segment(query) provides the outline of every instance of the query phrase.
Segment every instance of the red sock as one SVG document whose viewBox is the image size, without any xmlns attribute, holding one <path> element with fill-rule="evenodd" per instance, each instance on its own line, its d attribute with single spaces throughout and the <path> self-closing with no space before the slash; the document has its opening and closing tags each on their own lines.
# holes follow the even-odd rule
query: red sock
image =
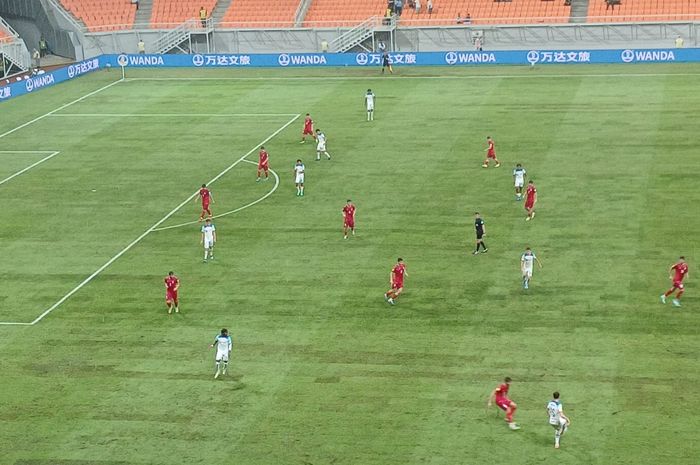
<svg viewBox="0 0 700 465">
<path fill-rule="evenodd" d="M 674 289 L 671 289 L 669 290 L 663 294 L 665 295 L 663 296 L 667 297 L 673 293 Z"/>
</svg>

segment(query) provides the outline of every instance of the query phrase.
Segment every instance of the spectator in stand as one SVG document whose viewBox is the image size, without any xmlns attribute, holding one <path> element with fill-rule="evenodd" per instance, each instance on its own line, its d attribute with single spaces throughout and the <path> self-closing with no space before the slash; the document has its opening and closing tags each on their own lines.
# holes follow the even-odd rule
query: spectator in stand
<svg viewBox="0 0 700 465">
<path fill-rule="evenodd" d="M 202 6 L 199 11 L 199 16 L 201 23 L 202 27 L 206 27 L 207 17 L 208 17 L 208 13 L 205 7 L 203 6 Z"/>
<path fill-rule="evenodd" d="M 612 9 L 614 12 L 614 9 L 615 5 L 619 5 L 620 4 L 620 0 L 606 0 L 606 12 L 608 9 Z"/>
<path fill-rule="evenodd" d="M 389 9 L 390 9 L 392 14 L 394 13 L 395 9 L 395 0 L 388 0 L 387 7 Z"/>
<path fill-rule="evenodd" d="M 415 13 L 418 14 L 420 13 L 421 8 L 421 4 L 420 0 L 415 0 Z"/>
<path fill-rule="evenodd" d="M 139 0 L 131 0 L 131 4 L 135 5 L 137 11 L 139 8 Z"/>
<path fill-rule="evenodd" d="M 383 22 L 384 25 L 390 25 L 391 21 L 391 17 L 393 16 L 393 12 L 391 8 L 387 7 L 384 17 Z"/>
<path fill-rule="evenodd" d="M 398 17 L 399 16 L 400 17 L 402 13 L 403 7 L 403 0 L 395 0 L 395 11 Z"/>
<path fill-rule="evenodd" d="M 415 0 L 407 0 L 408 6 L 409 8 L 414 9 L 415 9 Z"/>
<path fill-rule="evenodd" d="M 142 38 L 139 38 L 138 44 L 137 45 L 139 54 L 145 54 L 145 44 Z"/>
<path fill-rule="evenodd" d="M 427 3 L 427 10 L 429 15 L 432 15 L 433 9 L 433 4 L 432 0 L 428 0 Z"/>
<path fill-rule="evenodd" d="M 483 51 L 482 40 L 480 37 L 476 37 L 474 41 L 475 50 L 479 51 Z"/>
<path fill-rule="evenodd" d="M 683 48 L 684 46 L 684 38 L 683 40 L 682 36 L 678 35 L 678 36 L 675 40 L 675 47 L 678 48 Z"/>
<path fill-rule="evenodd" d="M 46 41 L 44 37 L 42 35 L 39 42 L 39 48 L 40 56 L 43 57 L 47 55 L 48 51 L 48 46 Z"/>
<path fill-rule="evenodd" d="M 470 24 L 471 22 L 471 16 L 469 11 L 464 19 L 463 23 L 466 24 Z"/>
<path fill-rule="evenodd" d="M 32 53 L 32 57 L 34 69 L 35 72 L 39 70 L 41 63 L 41 56 L 39 51 L 35 48 Z"/>
<path fill-rule="evenodd" d="M 457 25 L 458 24 L 462 24 L 463 22 L 463 20 L 461 16 L 461 13 L 458 13 L 456 20 Z"/>
</svg>

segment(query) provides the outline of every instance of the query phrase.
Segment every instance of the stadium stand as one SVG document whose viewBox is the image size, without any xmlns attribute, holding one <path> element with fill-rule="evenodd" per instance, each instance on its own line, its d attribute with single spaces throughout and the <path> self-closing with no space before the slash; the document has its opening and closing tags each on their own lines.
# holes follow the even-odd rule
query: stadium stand
<svg viewBox="0 0 700 465">
<path fill-rule="evenodd" d="M 299 6 L 300 0 L 233 0 L 230 6 L 225 13 L 220 23 L 223 27 L 294 27 L 295 12 Z"/>
<path fill-rule="evenodd" d="M 418 25 L 456 25 L 458 15 L 463 18 L 470 14 L 472 24 L 498 24 L 563 23 L 569 21 L 571 7 L 566 5 L 563 1 L 517 0 L 510 2 L 496 2 L 492 0 L 433 0 L 434 7 L 431 16 L 427 12 L 427 0 L 422 0 L 419 15 L 405 0 L 400 22 L 403 26 Z M 386 0 L 359 0 L 340 4 L 334 0 L 313 0 L 305 19 L 305 25 L 335 26 L 340 21 L 346 23 L 350 21 L 359 22 L 371 16 L 383 16 L 387 5 Z"/>
<path fill-rule="evenodd" d="M 305 18 L 304 26 L 329 27 L 352 24 L 356 24 L 372 16 L 383 16 L 386 9 L 387 0 L 356 0 L 344 2 L 340 2 L 336 0 L 312 0 L 311 4 Z"/>
<path fill-rule="evenodd" d="M 591 0 L 589 5 L 588 22 L 615 22 L 632 21 L 636 22 L 649 21 L 665 21 L 696 20 L 700 19 L 700 2 L 695 0 L 623 0 L 610 6 L 607 0 Z"/>
<path fill-rule="evenodd" d="M 0 43 L 6 42 L 10 42 L 14 40 L 13 36 L 8 29 L 5 28 L 1 22 L 0 23 Z"/>
<path fill-rule="evenodd" d="M 204 6 L 210 16 L 218 0 L 154 0 L 151 21 L 151 26 L 160 28 L 175 27 L 181 24 L 188 19 L 199 19 L 199 9 Z M 231 3 L 237 3 L 237 0 L 235 0 Z"/>
<path fill-rule="evenodd" d="M 413 8 L 404 7 L 401 22 L 408 25 L 419 20 L 430 20 L 426 24 L 457 24 L 457 16 L 463 17 L 470 15 L 472 24 L 517 24 L 548 23 L 560 23 L 569 22 L 571 6 L 565 5 L 563 1 L 521 0 L 514 0 L 510 2 L 496 2 L 492 0 L 433 0 L 434 7 L 432 15 L 428 15 L 426 5 L 428 0 L 422 0 L 421 5 L 421 10 L 418 15 Z"/>
<path fill-rule="evenodd" d="M 133 25 L 136 13 L 136 5 L 132 4 L 130 0 L 59 0 L 65 9 L 85 24 L 89 31 L 100 31 L 111 30 L 130 29 Z"/>
</svg>

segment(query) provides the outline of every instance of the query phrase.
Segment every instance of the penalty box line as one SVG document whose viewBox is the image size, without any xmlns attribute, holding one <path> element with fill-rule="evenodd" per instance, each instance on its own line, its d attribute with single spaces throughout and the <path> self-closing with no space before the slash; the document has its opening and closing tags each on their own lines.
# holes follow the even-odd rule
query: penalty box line
<svg viewBox="0 0 700 465">
<path fill-rule="evenodd" d="M 60 151 L 14 151 L 9 150 L 5 151 L 0 151 L 0 155 L 5 154 L 18 153 L 27 154 L 31 153 L 36 154 L 48 153 L 49 155 L 30 165 L 1 180 L 0 181 L 0 185 L 1 185 L 26 172 L 30 170 L 40 164 L 52 158 L 60 153 Z"/>
<path fill-rule="evenodd" d="M 140 242 L 147 236 L 198 195 L 198 190 L 193 193 L 125 247 L 55 303 L 38 316 L 31 323 L 4 323 L 0 322 L 1 325 L 35 325 L 61 305 L 101 273 L 132 248 Z M 260 147 L 278 135 L 298 119 L 301 115 L 296 113 L 296 115 L 241 157 L 232 163 L 208 182 L 207 184 L 212 184 L 223 176 L 253 153 Z"/>
<path fill-rule="evenodd" d="M 270 171 L 273 175 L 275 182 L 271 190 L 269 191 L 261 197 L 247 204 L 232 210 L 214 216 L 211 218 L 215 219 L 230 215 L 246 209 L 255 205 L 261 202 L 273 194 L 278 188 L 280 184 L 280 179 L 278 174 L 274 170 L 270 169 Z M 191 221 L 174 225 L 161 227 L 153 229 L 153 232 L 168 230 L 188 226 L 199 223 L 199 221 Z M 250 160 L 244 159 L 243 162 L 256 165 L 257 166 L 256 162 Z"/>
</svg>

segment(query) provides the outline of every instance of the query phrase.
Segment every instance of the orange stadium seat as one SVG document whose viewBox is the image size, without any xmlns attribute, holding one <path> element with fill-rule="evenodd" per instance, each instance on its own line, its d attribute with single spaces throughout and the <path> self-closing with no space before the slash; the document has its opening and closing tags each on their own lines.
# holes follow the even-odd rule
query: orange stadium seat
<svg viewBox="0 0 700 465">
<path fill-rule="evenodd" d="M 286 28 L 293 27 L 295 14 L 301 0 L 234 0 L 231 5 L 225 13 L 220 23 L 222 27 L 228 27 L 273 28 L 277 27 L 282 28 Z"/>
<path fill-rule="evenodd" d="M 621 0 L 620 4 L 608 6 L 607 0 L 590 0 L 588 14 L 588 22 L 606 22 L 649 21 L 686 21 L 690 20 L 697 21 L 700 17 L 700 2 L 696 0 Z"/>
<path fill-rule="evenodd" d="M 136 13 L 136 6 L 129 0 L 59 0 L 65 9 L 74 16 L 82 21 L 90 31 L 98 31 L 128 29 L 132 28 Z"/>
<path fill-rule="evenodd" d="M 5 42 L 9 42 L 13 40 L 13 37 L 11 33 L 5 28 L 0 24 L 0 43 Z"/>
<path fill-rule="evenodd" d="M 158 28 L 172 28 L 176 27 L 189 19 L 199 19 L 199 11 L 201 7 L 204 7 L 210 15 L 218 0 L 153 0 L 151 20 L 151 26 Z"/>
</svg>

